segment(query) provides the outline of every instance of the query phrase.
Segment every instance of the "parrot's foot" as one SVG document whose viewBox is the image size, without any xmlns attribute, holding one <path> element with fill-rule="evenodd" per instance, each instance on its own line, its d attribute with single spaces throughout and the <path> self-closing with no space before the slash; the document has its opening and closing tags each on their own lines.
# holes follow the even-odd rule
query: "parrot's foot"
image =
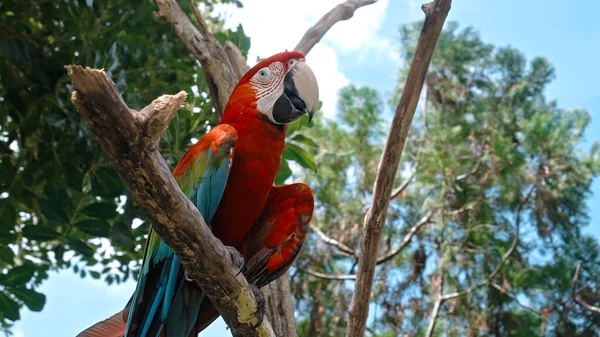
<svg viewBox="0 0 600 337">
<path fill-rule="evenodd" d="M 264 295 L 256 285 L 252 284 L 250 286 L 252 289 L 257 302 L 257 309 L 256 313 L 257 319 L 257 323 L 252 328 L 256 328 L 262 324 L 266 311 L 266 301 Z"/>
<path fill-rule="evenodd" d="M 236 275 L 238 275 L 243 271 L 245 264 L 245 260 L 241 253 L 235 248 L 231 246 L 225 246 L 226 250 L 228 251 L 232 261 L 233 265 L 238 271 Z"/>
</svg>

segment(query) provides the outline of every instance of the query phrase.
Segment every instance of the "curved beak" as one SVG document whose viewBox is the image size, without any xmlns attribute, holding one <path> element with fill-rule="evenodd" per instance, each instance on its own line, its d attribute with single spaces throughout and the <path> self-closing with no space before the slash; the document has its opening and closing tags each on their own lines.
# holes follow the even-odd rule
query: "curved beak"
<svg viewBox="0 0 600 337">
<path fill-rule="evenodd" d="M 284 124 L 297 120 L 305 114 L 309 114 L 309 123 L 313 118 L 319 103 L 319 92 L 316 78 L 310 67 L 303 61 L 299 61 L 294 66 L 285 76 L 284 81 L 284 92 L 276 101 L 273 107 L 273 118 L 275 122 Z"/>
</svg>

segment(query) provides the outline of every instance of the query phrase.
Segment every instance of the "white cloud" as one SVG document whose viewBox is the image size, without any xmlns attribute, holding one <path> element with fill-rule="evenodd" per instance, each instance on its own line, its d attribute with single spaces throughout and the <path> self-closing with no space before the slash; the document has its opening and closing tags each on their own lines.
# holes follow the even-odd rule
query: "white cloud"
<svg viewBox="0 0 600 337">
<path fill-rule="evenodd" d="M 391 42 L 378 36 L 389 0 L 380 0 L 375 4 L 359 9 L 350 20 L 337 23 L 326 35 L 322 42 L 316 45 L 307 57 L 307 62 L 316 74 L 319 83 L 320 97 L 323 102 L 323 111 L 327 117 L 332 117 L 335 113 L 338 91 L 350 82 L 341 70 L 339 59 L 341 54 L 354 53 L 358 62 L 364 62 L 369 54 L 381 57 L 393 57 Z M 306 31 L 339 2 L 316 0 L 305 0 L 301 2 L 294 0 L 245 0 L 243 8 L 239 9 L 232 6 L 218 6 L 216 13 L 225 17 L 226 28 L 233 28 L 241 23 L 247 35 L 251 36 L 251 48 L 249 54 L 249 65 L 255 64 L 257 56 L 266 57 L 284 50 L 292 50 Z"/>
<path fill-rule="evenodd" d="M 388 5 L 388 0 L 380 0 L 374 4 L 363 7 L 355 11 L 354 16 L 349 20 L 336 23 L 326 35 L 325 40 L 331 43 L 343 52 L 358 52 L 362 55 L 394 57 L 394 54 L 388 52 L 395 49 L 390 47 L 392 46 L 392 41 L 381 36 L 380 32 Z"/>
<path fill-rule="evenodd" d="M 338 58 L 333 48 L 318 43 L 307 57 L 307 63 L 314 71 L 319 84 L 320 98 L 323 103 L 322 110 L 326 117 L 330 118 L 335 115 L 336 108 L 338 97 L 338 91 L 343 87 L 349 84 L 349 81 L 339 68 L 339 63 Z"/>
</svg>

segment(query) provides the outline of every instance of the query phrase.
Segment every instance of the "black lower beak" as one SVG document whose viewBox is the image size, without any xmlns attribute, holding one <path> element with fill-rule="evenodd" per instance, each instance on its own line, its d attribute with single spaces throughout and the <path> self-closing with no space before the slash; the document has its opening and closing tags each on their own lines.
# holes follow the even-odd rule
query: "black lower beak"
<svg viewBox="0 0 600 337">
<path fill-rule="evenodd" d="M 298 119 L 307 113 L 307 107 L 304 101 L 299 96 L 292 77 L 294 75 L 290 72 L 284 77 L 284 92 L 276 101 L 273 107 L 273 119 L 278 123 L 284 124 L 292 122 Z M 308 111 L 309 117 L 309 122 L 313 119 L 314 111 Z"/>
</svg>

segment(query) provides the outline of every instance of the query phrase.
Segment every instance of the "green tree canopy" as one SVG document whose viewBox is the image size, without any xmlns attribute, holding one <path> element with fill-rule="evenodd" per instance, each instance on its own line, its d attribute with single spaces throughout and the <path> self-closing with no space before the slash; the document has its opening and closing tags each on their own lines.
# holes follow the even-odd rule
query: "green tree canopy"
<svg viewBox="0 0 600 337">
<path fill-rule="evenodd" d="M 377 270 L 368 331 L 372 336 L 424 336 L 434 304 L 441 294 L 459 294 L 441 303 L 433 336 L 595 336 L 600 326 L 600 315 L 586 309 L 574 300 L 573 291 L 593 305 L 599 305 L 600 246 L 594 238 L 584 235 L 581 230 L 589 221 L 586 205 L 592 179 L 600 174 L 600 154 L 597 143 L 590 151 L 581 149 L 582 136 L 590 120 L 589 112 L 581 109 L 563 109 L 545 97 L 544 88 L 554 79 L 554 70 L 546 59 L 538 57 L 528 61 L 522 53 L 510 47 L 496 47 L 484 42 L 472 28 L 460 29 L 456 23 L 449 23 L 441 35 L 426 81 L 426 93 L 413 125 L 396 184 L 408 183 L 391 204 L 380 248 L 381 262 Z M 354 273 L 363 217 L 368 204 L 384 139 L 381 133 L 385 120 L 382 100 L 373 89 L 350 86 L 340 92 L 339 113 L 333 121 L 318 120 L 308 134 L 321 146 L 314 152 L 319 173 L 306 175 L 317 195 L 318 208 L 313 222 L 328 238 L 314 233 L 292 277 L 302 336 L 343 336 L 353 284 L 352 280 L 332 280 L 327 278 Z M 402 26 L 400 33 L 405 64 L 410 64 L 422 22 Z M 423 219 L 407 247 L 400 250 L 402 240 Z M 581 266 L 577 284 L 573 284 L 574 270 L 579 262 Z M 400 83 L 404 82 L 408 67 L 400 70 Z"/>
</svg>

